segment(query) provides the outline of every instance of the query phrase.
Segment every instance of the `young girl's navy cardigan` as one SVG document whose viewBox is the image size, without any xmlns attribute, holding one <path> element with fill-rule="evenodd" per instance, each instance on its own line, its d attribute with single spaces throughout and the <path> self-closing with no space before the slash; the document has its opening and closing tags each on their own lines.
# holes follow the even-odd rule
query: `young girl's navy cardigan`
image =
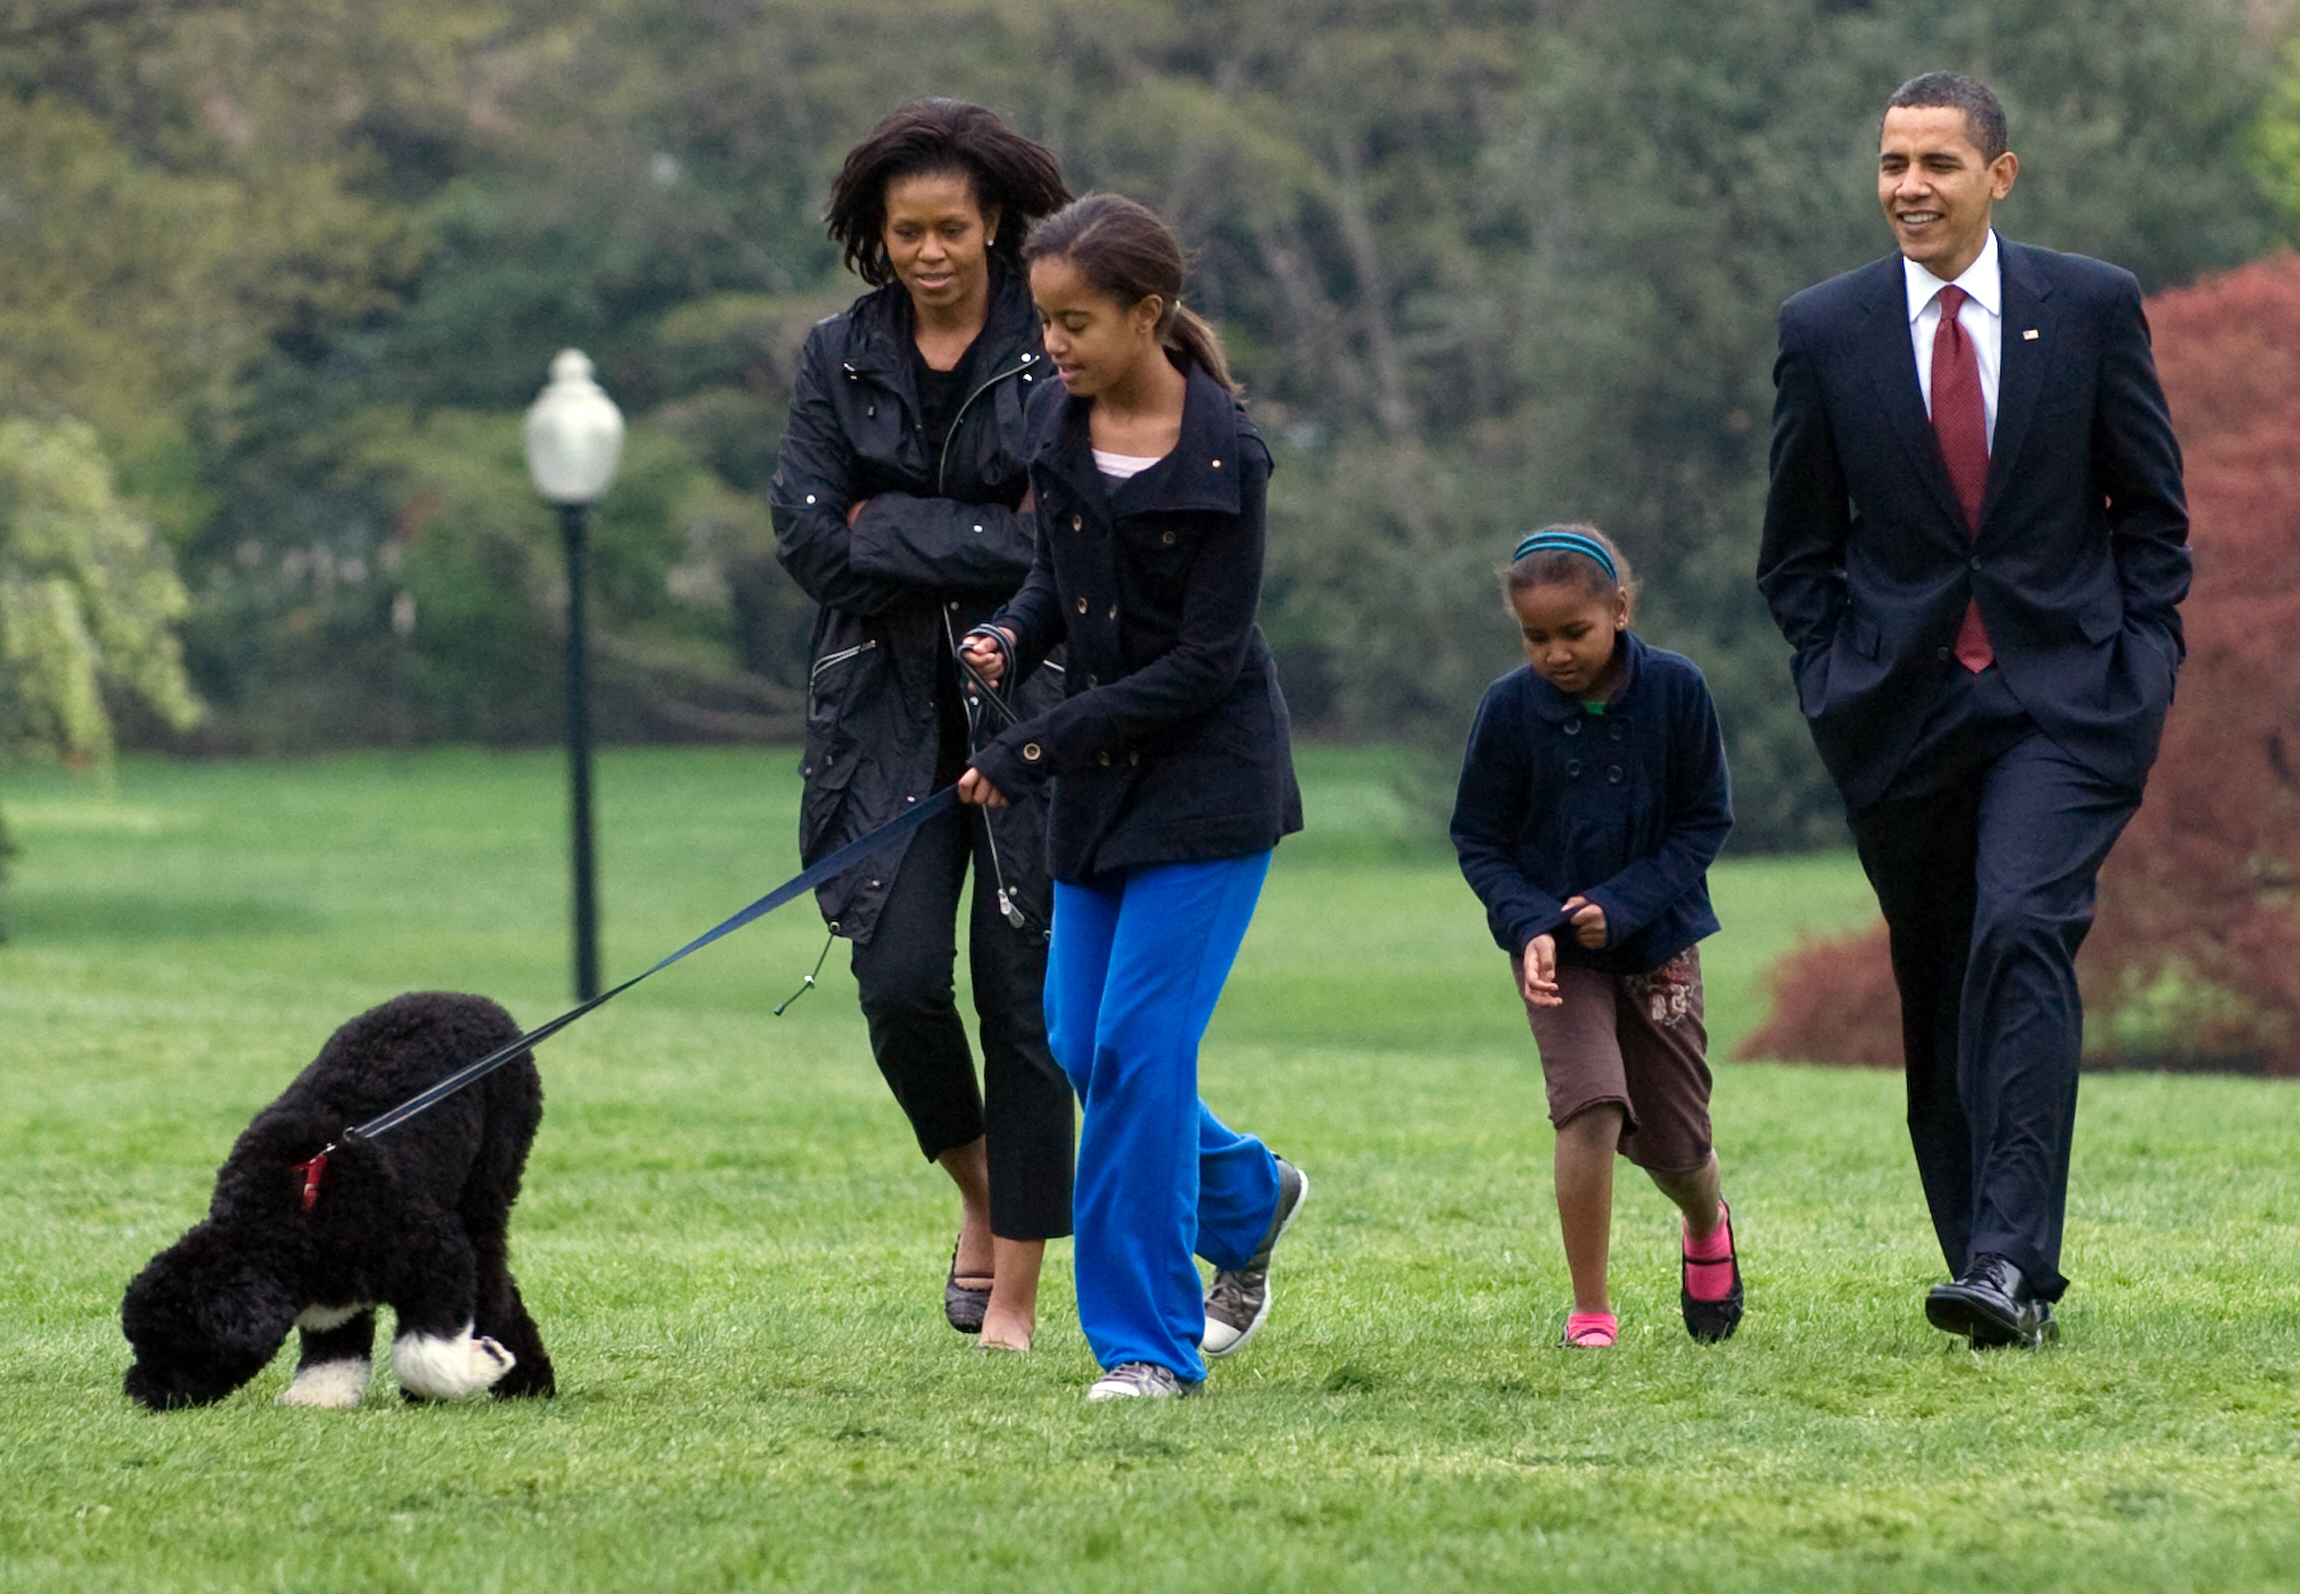
<svg viewBox="0 0 2300 1594">
<path fill-rule="evenodd" d="M 1621 973 L 1649 971 L 1719 928 L 1707 893 L 1706 872 L 1731 828 L 1729 784 L 1719 724 L 1701 672 L 1690 661 L 1624 632 L 1623 678 L 1603 713 L 1595 715 L 1525 666 L 1490 686 L 1473 725 L 1450 829 L 1464 875 L 1485 906 L 1496 942 L 1517 956 L 1540 933 L 1556 935 L 1560 961 Z M 1578 894 L 1604 908 L 1610 940 L 1602 950 L 1583 949 L 1568 928 L 1562 902 Z"/>
</svg>

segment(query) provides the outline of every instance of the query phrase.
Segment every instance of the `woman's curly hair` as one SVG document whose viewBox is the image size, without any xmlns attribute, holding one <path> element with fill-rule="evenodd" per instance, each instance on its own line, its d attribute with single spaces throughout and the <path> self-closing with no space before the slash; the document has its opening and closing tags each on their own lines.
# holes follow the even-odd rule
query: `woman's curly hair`
<svg viewBox="0 0 2300 1594">
<path fill-rule="evenodd" d="M 1001 216 L 989 252 L 1012 270 L 1019 271 L 1023 239 L 1031 224 L 1069 204 L 1071 196 L 1052 153 L 1014 131 L 996 114 L 980 106 L 949 98 L 932 98 L 904 105 L 881 120 L 850 152 L 831 190 L 825 219 L 829 236 L 842 248 L 844 265 L 875 288 L 896 280 L 884 243 L 887 189 L 899 178 L 957 172 L 967 177 L 978 209 Z"/>
</svg>

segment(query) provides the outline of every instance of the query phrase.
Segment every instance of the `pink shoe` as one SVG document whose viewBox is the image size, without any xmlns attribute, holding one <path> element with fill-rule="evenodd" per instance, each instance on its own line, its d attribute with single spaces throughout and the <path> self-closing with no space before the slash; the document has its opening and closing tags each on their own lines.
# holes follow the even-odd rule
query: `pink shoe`
<svg viewBox="0 0 2300 1594">
<path fill-rule="evenodd" d="M 1742 1318 L 1744 1309 L 1743 1285 L 1736 1252 L 1729 1207 L 1720 1200 L 1721 1223 L 1708 1240 L 1697 1246 L 1681 1231 L 1681 1310 L 1688 1333 L 1697 1341 L 1714 1344 L 1732 1336 Z"/>
<path fill-rule="evenodd" d="M 1618 1320 L 1616 1314 L 1574 1312 L 1569 1314 L 1560 1343 L 1562 1347 L 1577 1349 L 1607 1349 L 1616 1346 L 1618 1335 Z"/>
</svg>

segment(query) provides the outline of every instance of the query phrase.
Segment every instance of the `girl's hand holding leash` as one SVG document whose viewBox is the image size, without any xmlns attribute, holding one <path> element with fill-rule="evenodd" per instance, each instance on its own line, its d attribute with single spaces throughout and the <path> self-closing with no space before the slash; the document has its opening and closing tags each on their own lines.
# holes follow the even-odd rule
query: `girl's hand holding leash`
<svg viewBox="0 0 2300 1594">
<path fill-rule="evenodd" d="M 1013 645 L 1014 637 L 1002 627 L 977 626 L 959 642 L 960 654 L 971 668 L 981 675 L 986 684 L 996 688 L 1001 681 L 1006 670 L 1007 653 Z M 1005 647 L 999 646 L 1002 637 Z"/>
<path fill-rule="evenodd" d="M 974 627 L 959 641 L 958 654 L 963 663 L 987 688 L 996 689 L 1006 673 L 1014 638 L 1013 633 L 1005 628 L 985 624 Z M 956 785 L 961 802 L 990 809 L 1006 808 L 1010 802 L 978 769 L 969 767 Z"/>
<path fill-rule="evenodd" d="M 1554 937 L 1545 933 L 1535 937 L 1527 943 L 1523 956 L 1520 974 L 1521 993 L 1526 1001 L 1535 1006 L 1561 1006 L 1562 1002 L 1556 979 L 1556 945 Z"/>
<path fill-rule="evenodd" d="M 1576 940 L 1584 949 L 1597 950 L 1606 947 L 1608 932 L 1607 921 L 1602 907 L 1577 895 L 1564 902 L 1563 907 L 1574 929 Z"/>
</svg>

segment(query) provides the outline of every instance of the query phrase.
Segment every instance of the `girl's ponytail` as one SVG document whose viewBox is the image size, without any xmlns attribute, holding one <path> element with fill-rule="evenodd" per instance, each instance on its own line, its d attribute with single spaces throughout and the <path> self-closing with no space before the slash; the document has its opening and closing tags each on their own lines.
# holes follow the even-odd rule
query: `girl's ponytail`
<svg viewBox="0 0 2300 1594">
<path fill-rule="evenodd" d="M 1161 345 L 1192 360 L 1226 390 L 1236 394 L 1239 390 L 1229 370 L 1218 332 L 1207 320 L 1185 306 L 1174 302 L 1161 330 Z"/>
<path fill-rule="evenodd" d="M 1155 294 L 1165 305 L 1159 329 L 1160 345 L 1196 363 L 1229 392 L 1238 391 L 1215 327 L 1180 303 L 1185 261 L 1178 241 L 1158 215 L 1134 200 L 1112 193 L 1093 193 L 1082 197 L 1035 226 L 1023 248 L 1024 263 L 1055 257 L 1070 262 L 1096 290 L 1129 307 Z"/>
</svg>

